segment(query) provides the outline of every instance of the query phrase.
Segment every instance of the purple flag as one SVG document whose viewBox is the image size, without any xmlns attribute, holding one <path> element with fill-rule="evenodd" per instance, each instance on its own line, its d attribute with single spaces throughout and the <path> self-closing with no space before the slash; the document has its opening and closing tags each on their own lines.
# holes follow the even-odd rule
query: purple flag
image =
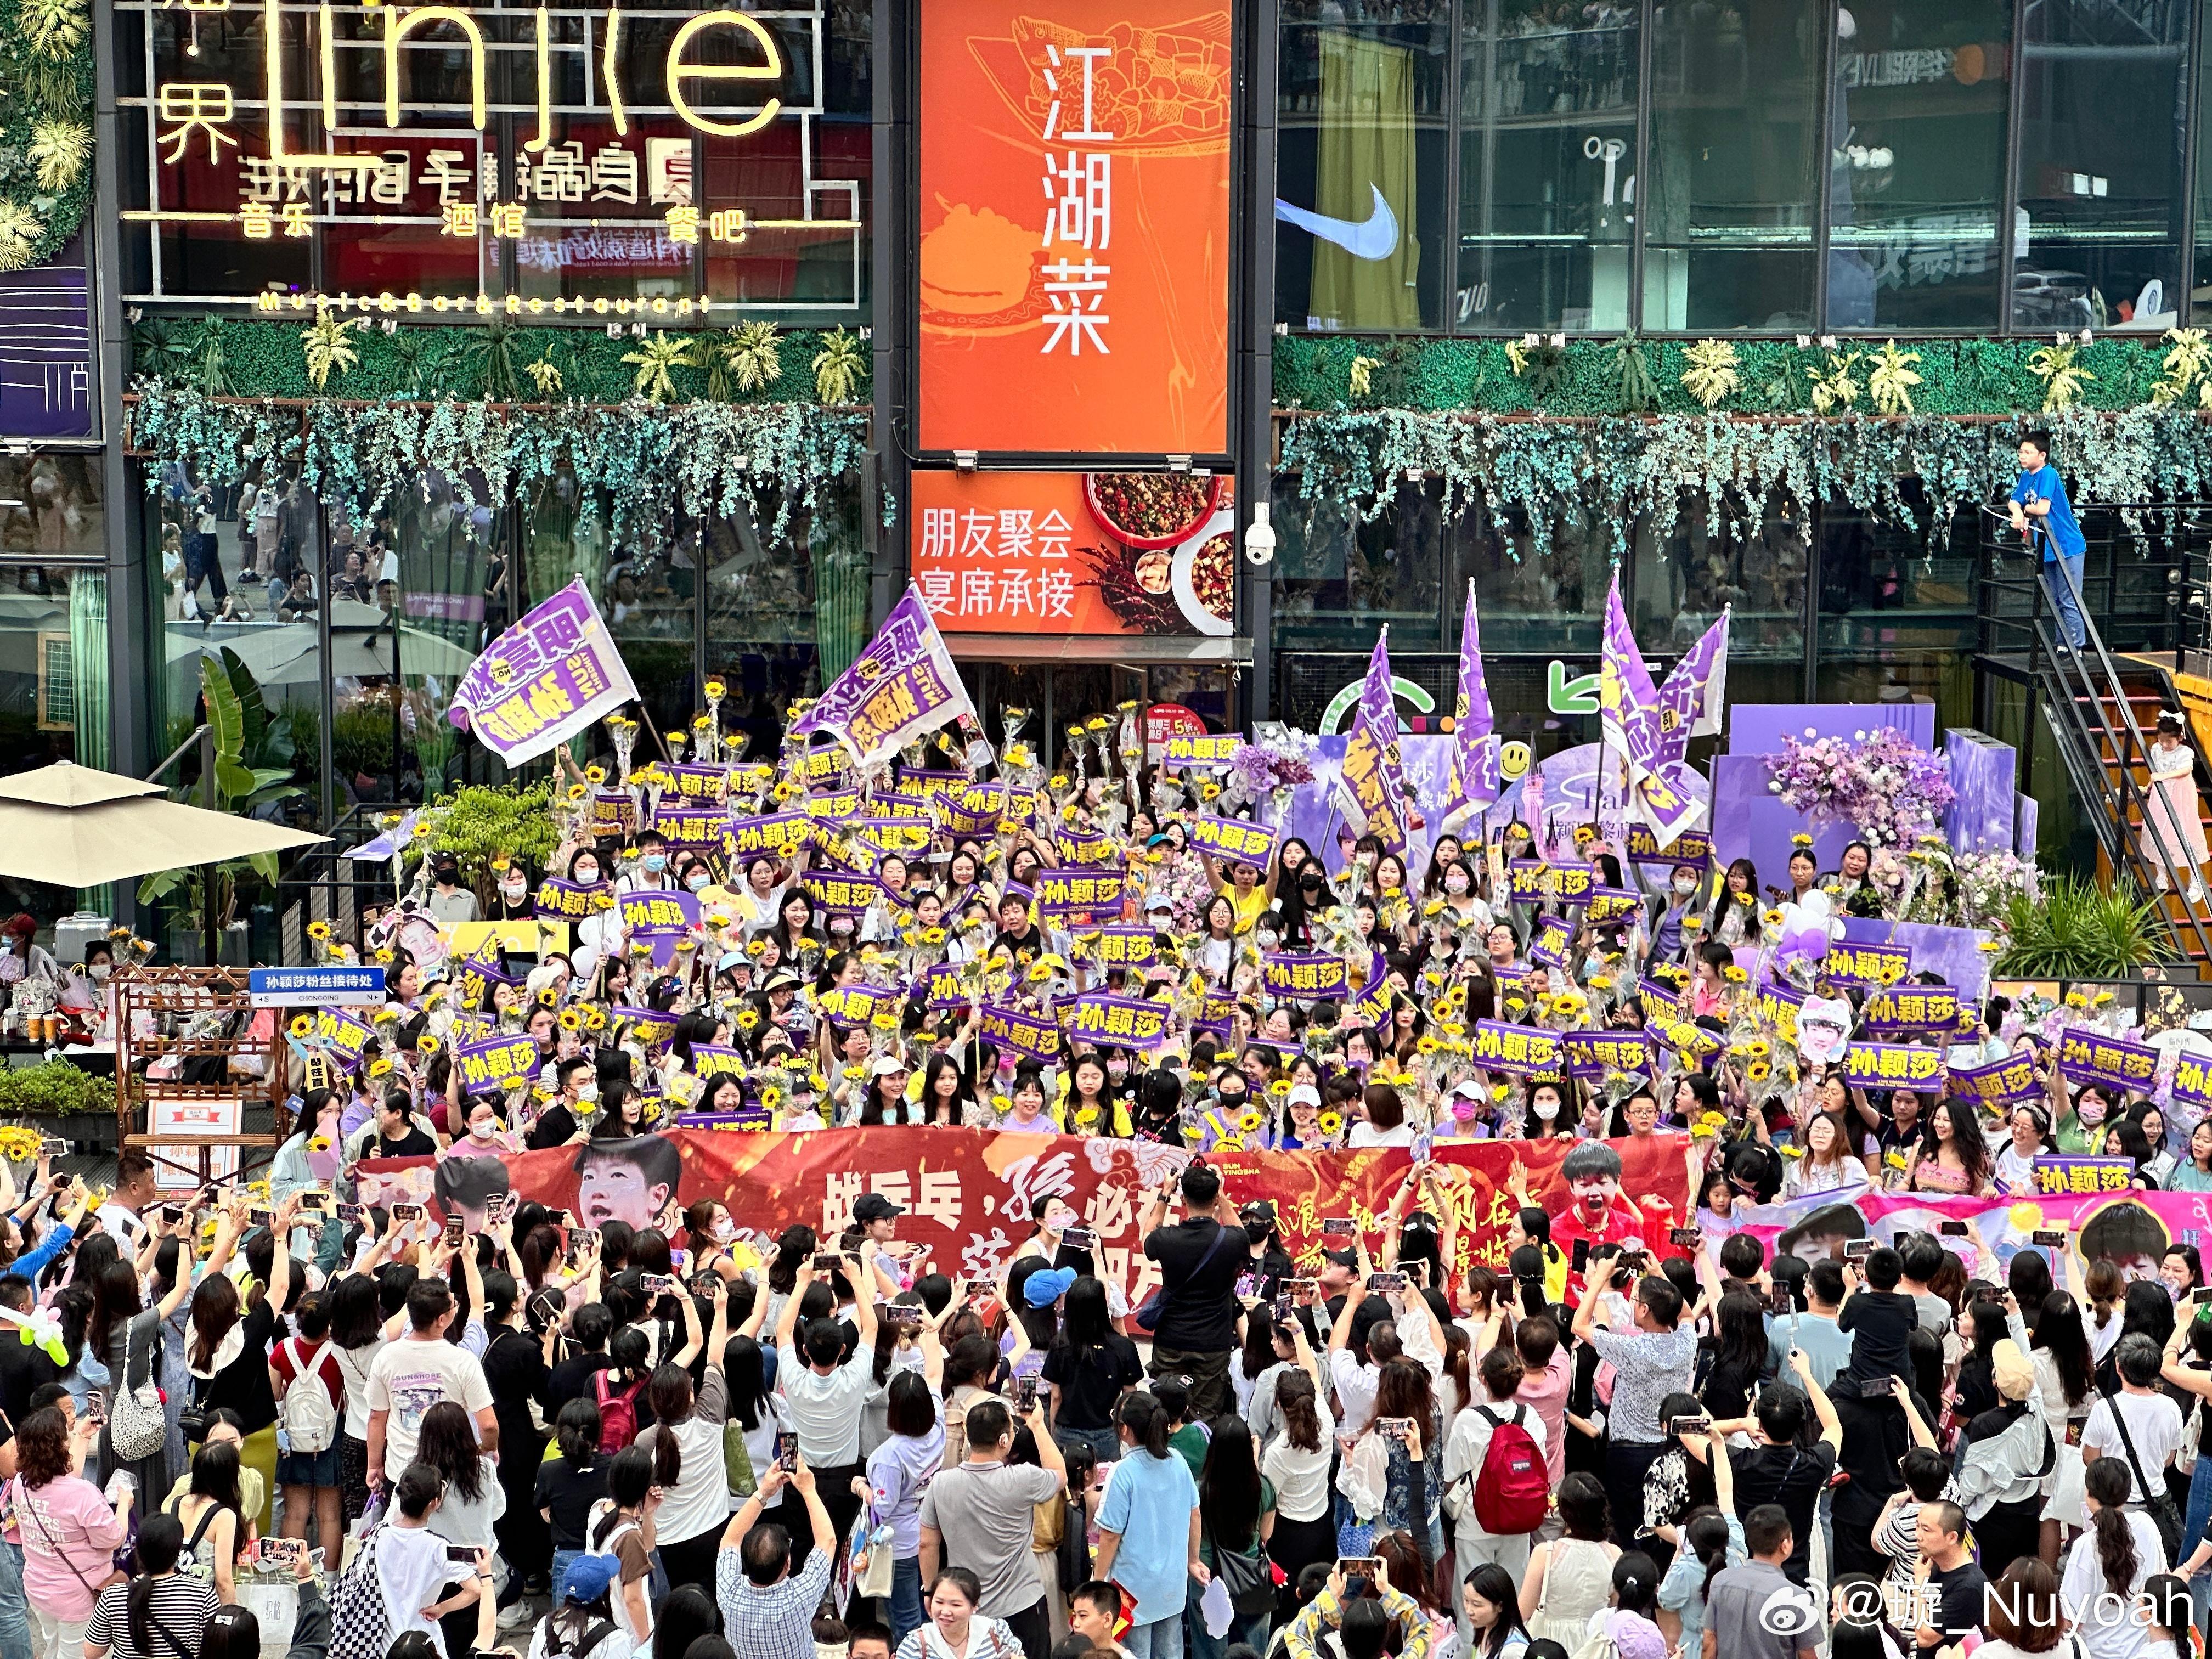
<svg viewBox="0 0 2212 1659">
<path fill-rule="evenodd" d="M 1403 855 L 1409 841 L 1407 799 L 1398 749 L 1399 735 L 1388 651 L 1386 626 L 1374 650 L 1356 708 L 1352 729 L 1340 765 L 1348 815 L 1358 833 L 1377 835 L 1388 850 Z"/>
<path fill-rule="evenodd" d="M 1629 811 L 1649 825 L 1662 849 L 1668 846 L 1702 816 L 1705 807 L 1692 797 L 1687 787 L 1688 769 L 1682 758 L 1688 727 L 1664 705 L 1638 647 L 1622 601 L 1617 570 L 1607 599 L 1602 640 L 1601 717 L 1607 780 L 1620 780 L 1625 766 Z"/>
<path fill-rule="evenodd" d="M 1665 725 L 1668 734 L 1680 750 L 1691 738 L 1719 734 L 1725 697 L 1730 610 L 1727 609 L 1675 665 L 1658 693 L 1663 710 L 1674 718 Z"/>
<path fill-rule="evenodd" d="M 459 679 L 448 710 L 450 723 L 471 731 L 511 768 L 538 757 L 637 697 L 635 684 L 584 582 L 580 579 L 537 606 L 497 637 Z"/>
<path fill-rule="evenodd" d="M 1443 829 L 1449 832 L 1458 832 L 1480 810 L 1496 802 L 1502 790 L 1500 748 L 1481 658 L 1474 584 L 1468 581 L 1460 654 L 1458 687 L 1454 714 L 1454 742 Z"/>
<path fill-rule="evenodd" d="M 943 640 L 912 582 L 871 641 L 790 728 L 794 738 L 825 732 L 843 744 L 861 771 L 881 765 L 908 744 L 963 716 L 974 718 L 973 706 Z"/>
</svg>

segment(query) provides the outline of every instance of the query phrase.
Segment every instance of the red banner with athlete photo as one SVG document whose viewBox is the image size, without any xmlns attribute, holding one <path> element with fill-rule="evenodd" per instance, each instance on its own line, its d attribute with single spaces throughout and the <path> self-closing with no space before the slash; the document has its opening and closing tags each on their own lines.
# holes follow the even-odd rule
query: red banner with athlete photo
<svg viewBox="0 0 2212 1659">
<path fill-rule="evenodd" d="M 1098 1233 L 1101 1273 L 1118 1275 L 1134 1303 L 1154 1281 L 1135 1224 L 1147 1196 L 1190 1156 L 1163 1143 L 946 1128 L 889 1126 L 800 1133 L 684 1130 L 497 1158 L 365 1160 L 357 1170 L 364 1203 L 420 1202 L 461 1213 L 475 1229 L 489 1199 L 506 1192 L 574 1213 L 586 1227 L 617 1218 L 635 1227 L 677 1225 L 681 1207 L 704 1197 L 723 1201 L 746 1241 L 763 1248 L 793 1224 L 833 1236 L 848 1224 L 854 1202 L 872 1191 L 902 1206 L 898 1238 L 927 1248 L 939 1272 L 985 1277 L 1031 1233 L 1030 1217 L 1048 1198 L 1062 1198 Z M 1403 1148 L 1328 1152 L 1218 1152 L 1209 1157 L 1234 1201 L 1273 1200 L 1287 1249 L 1310 1264 L 1326 1218 L 1352 1216 L 1370 1239 L 1413 1164 Z M 1438 1146 L 1434 1162 L 1462 1231 L 1462 1261 L 1503 1267 L 1512 1170 L 1522 1166 L 1533 1202 L 1562 1218 L 1573 1200 L 1559 1168 L 1577 1141 L 1474 1141 Z M 1641 1204 L 1654 1218 L 1645 1241 L 1657 1248 L 1687 1200 L 1682 1138 L 1656 1135 L 1607 1142 L 1623 1158 L 1613 1206 Z"/>
</svg>

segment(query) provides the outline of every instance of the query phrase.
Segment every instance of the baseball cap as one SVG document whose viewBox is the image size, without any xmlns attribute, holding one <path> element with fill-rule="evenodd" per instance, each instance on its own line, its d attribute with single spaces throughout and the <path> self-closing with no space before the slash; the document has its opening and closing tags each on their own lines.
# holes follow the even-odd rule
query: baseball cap
<svg viewBox="0 0 2212 1659">
<path fill-rule="evenodd" d="M 620 1569 L 620 1560 L 614 1553 L 582 1553 L 570 1561 L 562 1580 L 561 1591 L 563 1600 L 583 1603 L 593 1602 L 605 1595 Z"/>
<path fill-rule="evenodd" d="M 887 1054 L 877 1058 L 872 1066 L 871 1074 L 872 1078 L 909 1072 L 913 1068 L 902 1056 Z"/>
<path fill-rule="evenodd" d="M 1292 1086 L 1287 1096 L 1287 1102 L 1293 1106 L 1302 1104 L 1318 1106 L 1321 1103 L 1321 1097 L 1317 1089 L 1311 1085 L 1300 1083 Z"/>
<path fill-rule="evenodd" d="M 1337 1266 L 1349 1269 L 1357 1269 L 1360 1261 L 1357 1250 L 1325 1250 L 1322 1253 L 1325 1260 Z"/>
<path fill-rule="evenodd" d="M 1173 908 L 1172 898 L 1164 891 L 1155 891 L 1147 896 L 1146 906 L 1146 911 L 1171 911 Z"/>
<path fill-rule="evenodd" d="M 853 1216 L 855 1222 L 866 1223 L 893 1219 L 905 1212 L 883 1194 L 871 1193 L 861 1196 L 854 1204 Z"/>
<path fill-rule="evenodd" d="M 1052 1305 L 1066 1294 L 1079 1276 L 1073 1267 L 1062 1267 L 1034 1273 L 1024 1282 L 1023 1295 L 1030 1308 L 1043 1308 Z"/>
</svg>

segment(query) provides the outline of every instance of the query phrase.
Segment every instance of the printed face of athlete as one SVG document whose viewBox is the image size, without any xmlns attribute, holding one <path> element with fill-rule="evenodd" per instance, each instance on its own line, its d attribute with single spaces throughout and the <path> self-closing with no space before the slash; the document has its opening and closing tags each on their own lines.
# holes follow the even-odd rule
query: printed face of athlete
<svg viewBox="0 0 2212 1659">
<path fill-rule="evenodd" d="M 620 1220 L 640 1231 L 652 1227 L 672 1195 L 666 1183 L 648 1183 L 641 1167 L 626 1158 L 602 1158 L 592 1160 L 579 1176 L 578 1214 L 585 1227 L 596 1229 L 607 1220 Z"/>
<path fill-rule="evenodd" d="M 1610 1174 L 1585 1174 L 1570 1182 L 1570 1190 L 1586 1220 L 1594 1221 L 1609 1207 L 1619 1192 L 1619 1177 Z"/>
</svg>

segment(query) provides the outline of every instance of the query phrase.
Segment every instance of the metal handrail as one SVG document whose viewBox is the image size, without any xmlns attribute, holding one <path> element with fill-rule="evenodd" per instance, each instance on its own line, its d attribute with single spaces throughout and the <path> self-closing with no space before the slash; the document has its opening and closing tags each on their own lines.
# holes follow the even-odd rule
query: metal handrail
<svg viewBox="0 0 2212 1659">
<path fill-rule="evenodd" d="M 1984 584 L 1986 593 L 2028 592 L 2031 605 L 2026 617 L 2007 616 L 1987 605 L 1982 615 L 1985 636 L 2005 629 L 2027 633 L 2029 680 L 2045 688 L 2047 713 L 2069 772 L 2085 801 L 2102 803 L 2096 829 L 2108 858 L 2143 890 L 2157 896 L 2160 921 L 2177 945 L 2182 942 L 2154 877 L 2163 874 L 2167 890 L 2184 894 L 2197 876 L 2185 883 L 2151 815 L 2150 793 L 2135 781 L 2134 765 L 2148 764 L 2148 750 L 2118 669 L 2083 600 L 2081 586 L 2063 561 L 2051 562 L 2067 586 L 2083 623 L 2084 645 L 2078 652 L 2066 641 L 2039 561 L 2025 579 L 1987 573 Z M 2183 915 L 2202 960 L 2212 960 L 2212 925 L 2184 899 Z M 2129 810 L 2132 806 L 2158 860 L 2154 867 L 2145 852 L 2142 836 L 2130 833 Z M 2005 557 L 2004 550 L 1991 543 L 1992 566 Z M 2118 708 L 2122 726 L 2115 727 L 2109 710 Z M 2109 769 L 2104 757 L 2106 744 L 2115 758 Z"/>
</svg>

